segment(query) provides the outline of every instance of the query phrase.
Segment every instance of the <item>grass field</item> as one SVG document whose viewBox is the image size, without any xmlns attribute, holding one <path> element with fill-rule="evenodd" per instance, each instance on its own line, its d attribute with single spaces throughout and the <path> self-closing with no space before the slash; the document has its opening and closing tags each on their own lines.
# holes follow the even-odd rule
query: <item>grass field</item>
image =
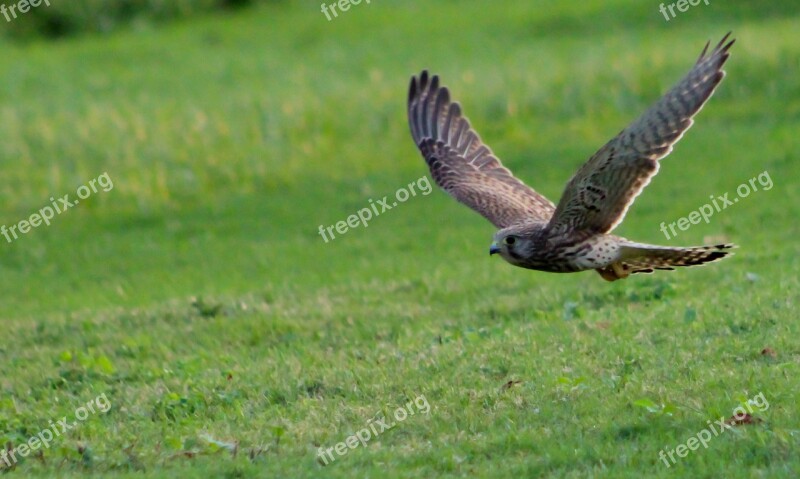
<svg viewBox="0 0 800 479">
<path fill-rule="evenodd" d="M 800 126 L 800 12 L 793 1 L 704 2 L 667 22 L 653 1 L 436 2 L 372 0 L 328 21 L 316 3 L 290 2 L 96 36 L 0 45 L 0 224 L 15 224 L 105 174 L 112 184 L 10 243 L 0 237 L 1 362 L 0 439 L 15 449 L 65 416 L 75 423 L 78 408 L 103 395 L 109 405 L 16 463 L 8 477 L 401 477 L 798 477 L 800 473 L 800 374 L 798 130 Z M 518 176 L 555 201 L 578 166 L 689 70 L 707 40 L 716 41 L 731 29 L 736 37 L 724 82 L 616 232 L 633 240 L 677 246 L 726 240 L 740 245 L 734 257 L 712 265 L 606 283 L 595 272 L 561 275 L 521 270 L 486 254 L 495 228 L 435 188 L 326 243 L 318 232 L 429 173 L 409 135 L 404 107 L 409 77 L 426 67 L 440 75 L 484 139 Z M 764 172 L 775 182 L 668 241 L 659 230 L 661 222 L 672 222 Z M 736 425 L 668 467 L 658 453 L 673 450 L 759 393 L 766 402 L 752 412 L 753 424 Z M 330 462 L 318 454 L 404 407 L 415 414 Z"/>
</svg>

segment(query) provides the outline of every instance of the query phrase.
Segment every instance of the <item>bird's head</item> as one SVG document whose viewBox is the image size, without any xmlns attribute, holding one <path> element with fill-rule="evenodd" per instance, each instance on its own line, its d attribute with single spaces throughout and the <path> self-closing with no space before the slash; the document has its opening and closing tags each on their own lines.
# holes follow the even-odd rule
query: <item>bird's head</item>
<svg viewBox="0 0 800 479">
<path fill-rule="evenodd" d="M 531 238 L 521 232 L 510 228 L 506 228 L 497 232 L 494 237 L 489 251 L 491 255 L 498 254 L 506 261 L 514 265 L 520 265 L 531 255 L 533 247 L 533 242 Z"/>
</svg>

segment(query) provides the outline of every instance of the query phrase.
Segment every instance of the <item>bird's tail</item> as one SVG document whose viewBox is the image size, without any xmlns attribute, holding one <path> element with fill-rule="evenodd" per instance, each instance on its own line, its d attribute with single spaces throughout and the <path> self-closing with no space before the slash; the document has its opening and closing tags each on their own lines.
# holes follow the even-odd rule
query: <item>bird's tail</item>
<svg viewBox="0 0 800 479">
<path fill-rule="evenodd" d="M 729 251 L 736 246 L 732 244 L 723 244 L 711 246 L 689 247 L 667 247 L 637 243 L 627 243 L 621 247 L 621 259 L 617 262 L 597 270 L 605 280 L 612 281 L 624 278 L 631 274 L 642 273 L 651 273 L 655 270 L 673 270 L 677 267 L 696 266 L 719 260 L 733 253 Z"/>
</svg>

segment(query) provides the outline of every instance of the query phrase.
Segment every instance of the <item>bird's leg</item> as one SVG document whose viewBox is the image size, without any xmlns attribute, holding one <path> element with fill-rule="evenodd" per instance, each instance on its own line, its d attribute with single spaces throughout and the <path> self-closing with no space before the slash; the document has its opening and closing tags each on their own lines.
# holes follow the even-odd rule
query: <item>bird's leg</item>
<svg viewBox="0 0 800 479">
<path fill-rule="evenodd" d="M 613 270 L 607 267 L 597 269 L 596 270 L 601 276 L 604 280 L 611 282 L 615 281 L 615 280 L 619 279 L 616 275 Z"/>
<path fill-rule="evenodd" d="M 627 278 L 630 274 L 624 266 L 623 263 L 614 263 L 611 265 L 615 273 L 619 279 L 623 279 Z"/>
</svg>

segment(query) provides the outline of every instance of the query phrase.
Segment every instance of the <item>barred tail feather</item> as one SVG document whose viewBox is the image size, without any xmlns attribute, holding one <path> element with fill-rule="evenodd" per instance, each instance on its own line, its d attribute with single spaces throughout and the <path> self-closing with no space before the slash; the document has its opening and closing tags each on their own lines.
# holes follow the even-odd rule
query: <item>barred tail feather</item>
<svg viewBox="0 0 800 479">
<path fill-rule="evenodd" d="M 655 270 L 673 270 L 677 267 L 684 267 L 701 265 L 719 260 L 731 254 L 735 244 L 722 244 L 711 246 L 687 247 L 665 247 L 635 243 L 631 243 L 622 247 L 621 252 L 622 257 L 620 261 L 608 266 L 597 270 L 604 279 L 611 281 L 624 278 L 631 274 L 642 273 L 651 273 Z"/>
</svg>

